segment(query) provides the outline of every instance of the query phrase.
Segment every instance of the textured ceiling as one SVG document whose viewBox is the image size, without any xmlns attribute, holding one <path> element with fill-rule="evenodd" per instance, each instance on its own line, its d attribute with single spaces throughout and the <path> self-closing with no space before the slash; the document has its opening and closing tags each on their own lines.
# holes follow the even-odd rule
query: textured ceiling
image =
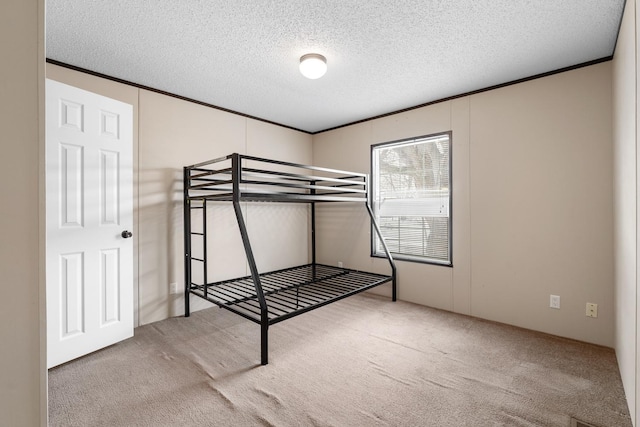
<svg viewBox="0 0 640 427">
<path fill-rule="evenodd" d="M 228 1 L 210 0 L 47 0 L 46 34 L 47 58 L 305 131 L 315 132 L 460 94 L 612 56 L 625 0 L 372 0 L 360 1 L 338 0 L 295 1 L 275 0 Z M 326 55 L 329 72 L 319 80 L 307 80 L 298 71 L 299 56 L 312 52 Z"/>
</svg>

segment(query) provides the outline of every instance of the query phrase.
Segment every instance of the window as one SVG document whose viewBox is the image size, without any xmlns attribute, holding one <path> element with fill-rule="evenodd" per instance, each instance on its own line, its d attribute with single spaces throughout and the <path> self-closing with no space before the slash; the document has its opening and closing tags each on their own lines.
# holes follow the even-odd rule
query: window
<svg viewBox="0 0 640 427">
<path fill-rule="evenodd" d="M 377 222 L 389 250 L 395 258 L 399 259 L 447 265 L 452 265 L 451 252 L 451 158 L 450 154 L 451 132 L 382 144 L 372 146 L 372 208 Z M 375 231 L 372 234 L 372 255 L 377 256 L 385 256 L 384 249 Z"/>
</svg>

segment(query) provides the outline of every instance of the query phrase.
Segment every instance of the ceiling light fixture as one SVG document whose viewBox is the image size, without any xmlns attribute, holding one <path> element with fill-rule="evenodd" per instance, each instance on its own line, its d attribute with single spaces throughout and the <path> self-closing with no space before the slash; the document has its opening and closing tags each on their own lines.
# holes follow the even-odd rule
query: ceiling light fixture
<svg viewBox="0 0 640 427">
<path fill-rule="evenodd" d="M 303 76 L 310 79 L 317 79 L 321 77 L 326 73 L 327 69 L 327 62 L 325 57 L 319 54 L 311 53 L 303 55 L 300 59 L 300 63 L 299 68 Z"/>
</svg>

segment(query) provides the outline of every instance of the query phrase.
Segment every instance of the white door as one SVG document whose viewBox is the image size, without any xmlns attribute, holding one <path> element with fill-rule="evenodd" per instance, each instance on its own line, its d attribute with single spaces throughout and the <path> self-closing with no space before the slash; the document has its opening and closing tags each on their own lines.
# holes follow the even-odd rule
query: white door
<svg viewBox="0 0 640 427">
<path fill-rule="evenodd" d="M 132 106 L 48 79 L 46 85 L 46 262 L 48 358 L 48 368 L 52 367 L 133 336 L 133 243 L 130 235 L 132 231 L 132 127 Z"/>
</svg>

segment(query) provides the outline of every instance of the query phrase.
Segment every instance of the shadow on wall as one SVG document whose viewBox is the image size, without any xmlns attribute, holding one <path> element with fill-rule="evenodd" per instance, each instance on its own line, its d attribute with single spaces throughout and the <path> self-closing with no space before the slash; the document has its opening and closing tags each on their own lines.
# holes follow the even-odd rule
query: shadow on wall
<svg viewBox="0 0 640 427">
<path fill-rule="evenodd" d="M 140 324 L 144 324 L 170 317 L 169 290 L 169 284 L 174 280 L 177 269 L 174 253 L 176 244 L 176 230 L 180 229 L 180 237 L 182 234 L 182 170 L 165 168 L 139 170 L 138 239 L 139 302 Z M 179 243 L 181 252 L 183 243 Z"/>
<path fill-rule="evenodd" d="M 371 226 L 370 218 L 363 203 L 341 203 L 339 204 L 319 204 L 317 211 L 317 225 L 318 261 L 330 265 L 336 265 L 338 261 L 344 262 L 345 267 L 360 269 L 388 274 L 388 261 L 377 263 L 381 260 L 371 258 L 370 240 Z"/>
</svg>

